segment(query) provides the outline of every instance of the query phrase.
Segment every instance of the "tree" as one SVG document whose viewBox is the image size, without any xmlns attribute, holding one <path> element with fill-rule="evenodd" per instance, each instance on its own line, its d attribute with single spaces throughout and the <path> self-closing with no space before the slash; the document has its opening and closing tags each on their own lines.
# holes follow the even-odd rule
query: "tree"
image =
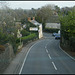
<svg viewBox="0 0 75 75">
<path fill-rule="evenodd" d="M 60 6 L 59 8 L 56 4 L 55 9 L 58 14 L 60 13 Z"/>
<path fill-rule="evenodd" d="M 75 45 L 75 10 L 71 10 L 73 11 L 69 11 L 68 15 L 62 16 L 60 17 L 61 29 L 61 39 L 63 36 L 64 40 L 64 43 L 68 41 L 69 46 L 70 46 L 73 51 L 75 50 L 74 43 Z M 63 42 L 62 38 L 61 40 L 61 44 Z M 66 43 L 66 45 L 67 45 L 67 44 Z"/>
<path fill-rule="evenodd" d="M 40 23 L 44 24 L 43 25 L 43 30 L 45 28 L 45 24 L 47 19 L 49 19 L 47 18 L 53 15 L 53 13 L 54 5 L 46 5 L 41 8 L 37 10 L 36 20 Z"/>
</svg>

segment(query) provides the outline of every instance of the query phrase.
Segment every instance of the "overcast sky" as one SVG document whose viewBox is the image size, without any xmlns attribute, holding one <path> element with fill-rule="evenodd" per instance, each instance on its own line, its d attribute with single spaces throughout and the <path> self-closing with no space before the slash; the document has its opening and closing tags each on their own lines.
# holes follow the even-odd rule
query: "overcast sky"
<svg viewBox="0 0 75 75">
<path fill-rule="evenodd" d="M 62 7 L 67 7 L 65 6 L 70 7 L 71 7 L 75 6 L 75 1 L 5 1 L 8 2 L 10 7 L 14 9 L 17 8 L 27 9 L 36 8 L 34 9 L 40 8 L 40 7 L 48 4 L 52 4 L 57 5 L 61 8 Z"/>
</svg>

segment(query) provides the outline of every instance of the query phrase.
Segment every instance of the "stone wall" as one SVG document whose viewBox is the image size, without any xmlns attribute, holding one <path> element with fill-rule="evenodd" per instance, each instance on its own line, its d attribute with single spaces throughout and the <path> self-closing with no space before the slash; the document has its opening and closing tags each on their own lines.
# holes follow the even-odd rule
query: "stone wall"
<svg viewBox="0 0 75 75">
<path fill-rule="evenodd" d="M 13 50 L 12 46 L 10 44 L 6 44 L 5 47 L 5 51 L 0 54 L 0 74 L 5 70 L 10 63 L 14 56 L 15 56 Z"/>
</svg>

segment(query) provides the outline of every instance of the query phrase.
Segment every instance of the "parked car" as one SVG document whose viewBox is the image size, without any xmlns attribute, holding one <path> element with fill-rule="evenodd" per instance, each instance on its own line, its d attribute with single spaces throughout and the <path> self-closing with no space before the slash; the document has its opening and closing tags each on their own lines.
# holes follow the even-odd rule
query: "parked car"
<svg viewBox="0 0 75 75">
<path fill-rule="evenodd" d="M 57 34 L 55 37 L 55 39 L 60 39 L 60 34 Z"/>
<path fill-rule="evenodd" d="M 59 34 L 54 32 L 52 35 L 53 36 L 57 36 L 55 35 Z"/>
</svg>

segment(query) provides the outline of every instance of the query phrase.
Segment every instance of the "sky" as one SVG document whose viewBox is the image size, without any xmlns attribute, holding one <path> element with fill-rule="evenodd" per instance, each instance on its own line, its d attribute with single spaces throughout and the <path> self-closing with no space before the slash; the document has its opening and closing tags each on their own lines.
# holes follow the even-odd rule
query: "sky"
<svg viewBox="0 0 75 75">
<path fill-rule="evenodd" d="M 58 5 L 60 8 L 64 7 L 68 6 L 66 7 L 71 7 L 75 6 L 75 1 L 6 1 L 8 4 L 10 8 L 15 9 L 21 8 L 24 9 L 29 9 L 33 8 L 37 9 L 40 8 L 45 5 L 50 4 Z"/>
</svg>

